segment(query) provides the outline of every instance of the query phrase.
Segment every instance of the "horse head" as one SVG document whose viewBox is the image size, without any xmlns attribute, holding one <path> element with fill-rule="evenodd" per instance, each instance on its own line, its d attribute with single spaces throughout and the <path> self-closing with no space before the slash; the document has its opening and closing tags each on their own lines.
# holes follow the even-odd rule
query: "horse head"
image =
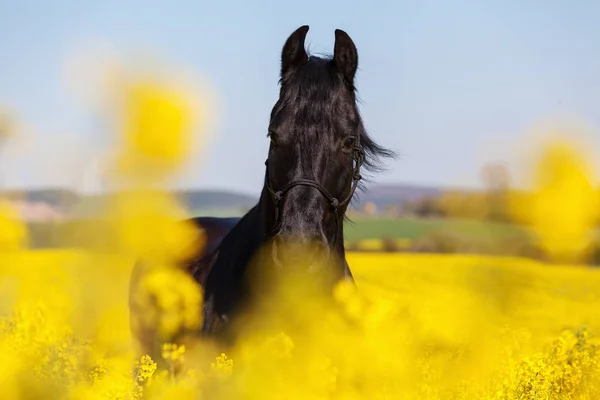
<svg viewBox="0 0 600 400">
<path fill-rule="evenodd" d="M 344 269 L 343 223 L 347 209 L 361 180 L 362 168 L 372 169 L 380 156 L 393 156 L 391 152 L 379 146 L 367 135 L 358 107 L 354 83 L 358 64 L 357 48 L 347 33 L 336 29 L 333 57 L 324 58 L 308 55 L 305 49 L 305 40 L 309 27 L 303 25 L 290 35 L 282 49 L 279 98 L 272 109 L 268 130 L 270 142 L 267 160 L 263 196 L 270 198 L 265 227 L 270 241 L 272 260 L 278 266 L 295 265 L 313 271 L 327 270 L 334 273 L 334 279 L 342 277 Z"/>
</svg>

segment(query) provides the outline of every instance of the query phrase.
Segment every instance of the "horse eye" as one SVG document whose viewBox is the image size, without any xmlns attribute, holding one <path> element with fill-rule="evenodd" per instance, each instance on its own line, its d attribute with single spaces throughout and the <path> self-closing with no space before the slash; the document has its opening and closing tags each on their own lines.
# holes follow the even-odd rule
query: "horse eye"
<svg viewBox="0 0 600 400">
<path fill-rule="evenodd" d="M 270 131 L 267 135 L 267 136 L 274 145 L 277 143 L 277 137 L 275 133 Z"/>
<path fill-rule="evenodd" d="M 356 143 L 356 137 L 352 136 L 348 137 L 344 140 L 344 146 L 350 148 L 354 147 Z"/>
</svg>

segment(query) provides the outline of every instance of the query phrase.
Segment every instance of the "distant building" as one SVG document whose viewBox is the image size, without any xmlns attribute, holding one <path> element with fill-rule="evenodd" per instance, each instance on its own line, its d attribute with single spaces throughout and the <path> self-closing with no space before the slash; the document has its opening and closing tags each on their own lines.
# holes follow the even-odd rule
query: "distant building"
<svg viewBox="0 0 600 400">
<path fill-rule="evenodd" d="M 370 201 L 368 203 L 367 201 L 363 207 L 363 210 L 366 214 L 371 215 L 375 215 L 377 212 L 377 207 L 375 203 Z"/>
<path fill-rule="evenodd" d="M 11 201 L 12 205 L 15 207 L 19 214 L 21 219 L 26 222 L 53 222 L 62 220 L 64 216 L 61 212 L 45 202 L 31 202 L 18 200 L 16 201 Z"/>
</svg>

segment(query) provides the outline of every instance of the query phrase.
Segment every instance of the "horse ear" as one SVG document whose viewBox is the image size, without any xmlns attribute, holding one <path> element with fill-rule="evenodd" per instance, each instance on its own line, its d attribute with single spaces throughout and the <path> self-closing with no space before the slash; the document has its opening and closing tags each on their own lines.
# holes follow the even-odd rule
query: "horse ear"
<svg viewBox="0 0 600 400">
<path fill-rule="evenodd" d="M 305 39 L 310 26 L 304 25 L 299 28 L 291 34 L 284 44 L 281 57 L 282 66 L 281 67 L 281 76 L 283 76 L 292 66 L 302 64 L 308 60 L 308 56 L 305 49 Z"/>
<path fill-rule="evenodd" d="M 358 65 L 358 55 L 356 47 L 349 35 L 344 31 L 336 28 L 335 33 L 335 40 L 333 62 L 338 69 L 350 83 L 353 83 L 354 78 Z"/>
</svg>

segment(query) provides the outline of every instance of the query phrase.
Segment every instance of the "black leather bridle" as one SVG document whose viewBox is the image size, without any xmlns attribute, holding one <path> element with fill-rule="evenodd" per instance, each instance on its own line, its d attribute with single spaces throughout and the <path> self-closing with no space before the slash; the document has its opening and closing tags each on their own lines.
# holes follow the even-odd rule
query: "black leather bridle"
<svg viewBox="0 0 600 400">
<path fill-rule="evenodd" d="M 269 173 L 268 158 L 265 162 L 266 169 L 265 180 L 265 185 L 271 195 L 275 208 L 275 228 L 281 226 L 280 213 L 280 204 L 287 192 L 297 186 L 308 186 L 317 189 L 328 201 L 330 210 L 336 214 L 336 229 L 334 243 L 337 241 L 338 227 L 340 216 L 338 213 L 339 208 L 350 202 L 359 183 L 362 178 L 360 174 L 360 169 L 365 159 L 365 153 L 360 144 L 360 134 L 355 144 L 352 149 L 353 164 L 353 171 L 352 182 L 350 191 L 342 201 L 330 194 L 328 190 L 322 186 L 319 182 L 309 179 L 300 179 L 294 180 L 289 183 L 282 189 L 277 191 L 273 189 L 272 185 L 270 184 Z M 276 233 L 276 228 L 273 233 Z"/>
</svg>

